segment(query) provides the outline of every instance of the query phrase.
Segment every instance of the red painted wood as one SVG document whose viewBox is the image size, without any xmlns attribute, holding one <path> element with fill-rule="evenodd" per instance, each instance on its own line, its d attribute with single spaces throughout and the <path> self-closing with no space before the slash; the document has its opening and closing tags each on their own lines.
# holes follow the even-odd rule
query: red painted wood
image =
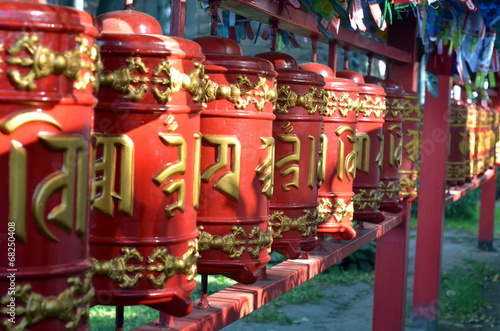
<svg viewBox="0 0 500 331">
<path fill-rule="evenodd" d="M 405 324 L 406 302 L 408 254 L 411 202 L 404 201 L 403 204 L 402 220 L 401 224 L 377 240 L 377 249 L 375 271 L 375 279 L 372 331 L 400 330 L 403 330 Z"/>
<path fill-rule="evenodd" d="M 465 195 L 477 188 L 481 186 L 484 182 L 488 181 L 497 173 L 491 169 L 485 172 L 485 174 L 478 177 L 463 185 L 455 187 L 447 191 L 444 202 L 445 206 L 457 201 Z"/>
<path fill-rule="evenodd" d="M 491 246 L 493 242 L 494 232 L 495 209 L 496 191 L 496 186 L 497 170 L 496 168 L 492 170 L 493 174 L 489 179 L 485 181 L 481 188 L 480 216 L 479 223 L 479 234 L 478 239 L 480 247 L 483 245 L 487 245 Z"/>
<path fill-rule="evenodd" d="M 170 26 L 170 35 L 183 38 L 184 37 L 185 19 L 185 14 L 186 0 L 172 0 L 171 2 L 172 10 L 170 18 L 171 19 Z"/>
<path fill-rule="evenodd" d="M 318 22 L 315 16 L 299 10 L 294 9 L 292 6 L 280 1 L 244 0 L 228 0 L 222 1 L 220 6 L 250 19 L 268 24 L 272 21 L 278 20 L 278 28 L 285 31 L 308 37 L 318 37 L 318 41 L 329 42 L 329 40 L 317 27 Z M 362 52 L 375 54 L 376 57 L 386 58 L 399 63 L 409 63 L 414 60 L 414 57 L 406 51 L 390 46 L 386 45 L 362 35 L 356 32 L 345 29 L 341 27 L 337 35 L 330 27 L 329 32 L 335 35 L 335 39 L 342 44 L 353 46 Z M 408 26 L 404 26 L 405 31 L 408 30 Z M 415 37 L 412 38 L 415 42 Z"/>
<path fill-rule="evenodd" d="M 402 223 L 402 215 L 387 214 L 384 222 L 380 224 L 365 224 L 363 229 L 357 229 L 358 235 L 354 240 L 337 243 L 327 243 L 325 251 L 311 251 L 307 260 L 302 259 L 285 261 L 267 270 L 268 280 L 260 280 L 250 285 L 237 284 L 209 296 L 210 308 L 206 309 L 194 309 L 190 315 L 180 318 L 175 318 L 169 330 L 201 330 L 206 331 L 217 330 L 241 318 L 281 295 L 315 276 L 372 241 L 385 235 Z M 136 329 L 138 331 L 156 331 L 161 330 L 158 319 Z"/>
<path fill-rule="evenodd" d="M 443 213 L 445 193 L 445 177 L 447 153 L 448 121 L 448 115 L 450 104 L 449 92 L 451 87 L 451 78 L 446 76 L 438 76 L 438 98 L 433 97 L 427 90 L 424 112 L 421 160 L 421 168 L 420 189 L 418 209 L 418 235 L 416 240 L 415 269 L 413 296 L 413 317 L 418 320 L 422 320 L 429 325 L 436 323 L 439 292 L 441 253 L 442 243 Z"/>
</svg>

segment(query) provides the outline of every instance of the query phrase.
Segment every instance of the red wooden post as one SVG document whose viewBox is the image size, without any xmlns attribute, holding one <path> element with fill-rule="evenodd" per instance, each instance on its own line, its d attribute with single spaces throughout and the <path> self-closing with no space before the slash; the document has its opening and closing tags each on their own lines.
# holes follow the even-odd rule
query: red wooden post
<svg viewBox="0 0 500 331">
<path fill-rule="evenodd" d="M 405 325 L 406 303 L 407 277 L 409 234 L 411 211 L 411 202 L 404 201 L 403 203 L 403 220 L 401 224 L 377 240 L 377 249 L 375 271 L 374 305 L 373 312 L 372 331 L 398 330 L 403 330 Z"/>
<path fill-rule="evenodd" d="M 445 179 L 447 153 L 448 121 L 448 114 L 450 106 L 450 100 L 451 78 L 446 76 L 438 76 L 438 97 L 436 98 L 427 91 L 424 113 L 421 159 L 421 170 L 420 189 L 418 209 L 418 233 L 416 241 L 415 266 L 413 297 L 413 307 L 412 311 L 415 323 L 423 323 L 425 328 L 434 330 L 437 326 L 437 310 L 439 293 L 440 271 L 442 240 L 442 232 L 444 215 Z"/>
<path fill-rule="evenodd" d="M 478 246 L 481 250 L 490 251 L 494 250 L 493 244 L 495 203 L 496 197 L 496 188 L 497 168 L 494 169 L 495 172 L 493 176 L 482 185 L 481 190 L 480 212 L 479 227 Z"/>
<path fill-rule="evenodd" d="M 184 37 L 185 17 L 185 12 L 186 0 L 172 0 L 171 6 L 172 6 L 171 10 L 172 10 L 171 16 L 170 33 L 171 36 L 175 36 L 183 38 Z"/>
</svg>

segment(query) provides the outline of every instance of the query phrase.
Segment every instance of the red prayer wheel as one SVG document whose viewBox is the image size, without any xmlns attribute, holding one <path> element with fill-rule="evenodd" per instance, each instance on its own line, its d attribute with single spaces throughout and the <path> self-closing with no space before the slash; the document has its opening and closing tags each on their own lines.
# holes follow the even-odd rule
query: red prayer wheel
<svg viewBox="0 0 500 331">
<path fill-rule="evenodd" d="M 93 108 L 97 101 L 92 92 L 97 87 L 95 76 L 100 66 L 95 41 L 98 31 L 90 14 L 67 7 L 43 4 L 35 2 L 3 1 L 0 5 L 0 37 L 1 41 L 0 84 L 0 166 L 0 211 L 2 226 L 0 245 L 2 249 L 0 279 L 0 301 L 2 305 L 0 324 L 6 330 L 89 330 L 88 316 L 94 293 L 91 281 L 91 261 L 88 254 L 88 217 L 90 180 L 90 148 Z"/>
<path fill-rule="evenodd" d="M 380 210 L 397 213 L 403 209 L 399 206 L 400 180 L 399 170 L 402 160 L 402 140 L 403 136 L 402 123 L 402 114 L 404 107 L 404 91 L 397 82 L 390 80 L 383 80 L 379 78 L 371 76 L 366 76 L 365 82 L 383 86 L 386 94 L 386 108 L 384 114 L 384 122 L 383 126 L 384 144 L 383 148 L 384 154 L 380 177 L 380 189 L 381 195 Z"/>
<path fill-rule="evenodd" d="M 314 249 L 318 244 L 316 235 L 318 225 L 326 219 L 317 214 L 318 178 L 318 172 L 321 130 L 323 118 L 320 114 L 325 105 L 323 76 L 319 74 L 299 68 L 295 59 L 287 54 L 273 51 L 259 54 L 255 57 L 267 59 L 272 62 L 277 73 L 277 98 L 274 110 L 276 117 L 273 123 L 273 136 L 275 140 L 276 148 L 274 181 L 275 185 L 274 193 L 270 201 L 271 224 L 273 229 L 273 240 L 272 249 L 289 258 L 299 258 L 301 250 L 308 251 Z"/>
<path fill-rule="evenodd" d="M 195 287 L 196 263 L 198 256 L 196 213 L 198 198 L 200 131 L 200 114 L 206 79 L 202 63 L 204 57 L 198 44 L 181 38 L 163 36 L 159 23 L 149 15 L 129 10 L 105 13 L 97 18 L 102 30 L 99 41 L 104 69 L 100 78 L 99 104 L 96 108 L 93 142 L 95 151 L 90 240 L 90 252 L 95 261 L 93 268 L 97 305 L 128 305 L 145 304 L 174 316 L 182 316 L 193 310 L 189 295 Z"/>
<path fill-rule="evenodd" d="M 489 129 L 488 120 L 489 112 L 487 108 L 485 108 L 482 102 L 478 100 L 477 106 L 478 116 L 476 124 L 476 161 L 475 176 L 478 176 L 484 173 L 488 157 L 489 149 L 488 151 L 487 132 Z"/>
<path fill-rule="evenodd" d="M 254 283 L 258 278 L 257 270 L 265 267 L 270 258 L 269 251 L 272 239 L 271 230 L 268 226 L 269 218 L 269 201 L 273 192 L 274 141 L 272 134 L 273 102 L 276 96 L 274 79 L 276 75 L 270 62 L 260 59 L 243 56 L 239 45 L 232 39 L 214 36 L 194 38 L 201 46 L 206 57 L 205 68 L 210 80 L 206 95 L 207 107 L 201 114 L 201 159 L 200 163 L 201 175 L 200 202 L 197 221 L 200 231 L 199 243 L 201 258 L 198 262 L 199 274 L 221 274 L 245 284 Z"/>
<path fill-rule="evenodd" d="M 402 162 L 399 170 L 400 178 L 400 197 L 407 201 L 413 201 L 417 198 L 418 194 L 419 162 L 419 158 L 421 147 L 421 124 L 423 119 L 419 96 L 417 92 L 405 90 L 405 97 L 403 111 L 403 120 L 402 125 L 403 129 L 402 156 Z"/>
<path fill-rule="evenodd" d="M 318 213 L 326 213 L 326 221 L 318 226 L 317 232 L 337 239 L 348 240 L 354 238 L 356 233 L 352 225 L 354 209 L 352 199 L 354 195 L 353 184 L 356 173 L 355 147 L 358 98 L 358 89 L 357 84 L 350 80 L 334 77 L 333 69 L 319 63 L 312 62 L 301 64 L 300 68 L 318 73 L 324 76 L 325 84 L 325 95 L 327 102 L 325 107 L 320 113 L 323 117 L 323 132 L 321 138 L 321 162 L 319 178 L 321 183 L 318 193 Z"/>
<path fill-rule="evenodd" d="M 447 169 L 446 178 L 448 185 L 452 186 L 464 184 L 465 180 L 466 162 L 468 137 L 467 136 L 467 108 L 461 100 L 454 100 L 451 105 L 449 119 L 448 157 L 447 162 Z"/>
<path fill-rule="evenodd" d="M 479 117 L 479 112 L 475 103 L 470 102 L 466 105 L 468 110 L 467 113 L 467 120 L 468 144 L 468 154 L 466 160 L 466 168 L 465 175 L 466 181 L 469 181 L 475 177 L 476 177 L 477 165 L 477 146 L 478 142 L 477 135 L 478 132 L 477 125 Z"/>
<path fill-rule="evenodd" d="M 357 84 L 359 89 L 359 98 L 358 121 L 356 127 L 357 131 L 356 136 L 356 177 L 354 181 L 353 190 L 355 194 L 354 199 L 354 219 L 376 223 L 382 222 L 385 218 L 379 211 L 382 196 L 381 192 L 380 177 L 383 163 L 384 151 L 384 137 L 383 133 L 384 115 L 386 108 L 385 98 L 386 94 L 383 87 L 373 84 L 366 84 L 362 75 L 353 71 L 338 71 L 337 76 L 354 80 Z"/>
</svg>

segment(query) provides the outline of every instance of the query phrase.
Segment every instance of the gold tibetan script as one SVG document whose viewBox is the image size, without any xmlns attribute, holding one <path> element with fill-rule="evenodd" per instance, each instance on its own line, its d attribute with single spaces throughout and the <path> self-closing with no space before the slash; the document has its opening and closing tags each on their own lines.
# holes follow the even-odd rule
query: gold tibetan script
<svg viewBox="0 0 500 331">
<path fill-rule="evenodd" d="M 260 163 L 255 170 L 260 177 L 259 178 L 260 183 L 263 184 L 262 193 L 269 199 L 271 199 L 273 193 L 274 183 L 274 169 L 275 147 L 275 143 L 274 138 L 270 137 L 261 137 L 262 144 L 260 149 L 268 148 L 268 154 L 265 160 Z"/>
<path fill-rule="evenodd" d="M 218 171 L 226 168 L 230 164 L 230 170 L 221 175 L 215 182 L 214 187 L 216 190 L 233 199 L 239 202 L 239 189 L 241 166 L 241 144 L 236 136 L 203 135 L 203 140 L 207 142 L 210 146 L 215 146 L 217 149 L 217 153 L 215 162 L 208 166 L 201 175 L 201 180 L 206 183 L 208 183 Z"/>
<path fill-rule="evenodd" d="M 279 173 L 284 177 L 292 174 L 292 178 L 290 182 L 283 184 L 283 191 L 290 191 L 290 185 L 298 189 L 299 187 L 299 168 L 298 164 L 293 163 L 300 163 L 300 158 L 301 144 L 300 139 L 294 134 L 279 134 L 278 138 L 282 143 L 286 143 L 293 144 L 293 153 L 283 156 L 276 160 L 275 167 L 277 169 L 284 168 Z"/>
<path fill-rule="evenodd" d="M 339 137 L 346 132 L 351 133 L 351 135 L 347 135 L 347 139 L 348 139 L 350 143 L 355 144 L 357 139 L 355 132 L 351 127 L 347 126 L 340 126 L 335 132 L 338 137 L 339 135 L 338 142 L 337 173 L 337 177 L 341 182 L 344 178 L 344 173 L 347 180 L 354 180 L 356 173 L 356 146 L 354 146 L 353 150 L 345 156 L 345 142 Z"/>
<path fill-rule="evenodd" d="M 99 133 L 93 133 L 94 153 L 94 167 L 95 177 L 92 184 L 92 207 L 98 210 L 108 216 L 114 216 L 114 199 L 118 200 L 118 210 L 130 216 L 133 214 L 133 183 L 134 173 L 133 169 L 134 147 L 133 141 L 126 135 L 106 135 Z M 102 155 L 98 160 L 97 155 L 97 150 L 102 150 Z M 117 191 L 116 178 L 119 177 L 119 191 Z M 121 160 L 120 165 L 116 164 L 117 160 Z M 116 173 L 119 167 L 119 175 Z"/>
<path fill-rule="evenodd" d="M 39 133 L 38 138 L 50 151 L 59 151 L 63 153 L 63 158 L 61 168 L 46 176 L 36 187 L 33 197 L 32 206 L 33 220 L 40 233 L 48 239 L 55 242 L 60 241 L 49 229 L 44 219 L 46 205 L 50 198 L 57 192 L 61 192 L 60 204 L 52 208 L 46 218 L 57 227 L 68 233 L 74 230 L 81 237 L 86 230 L 88 167 L 88 146 L 83 136 L 79 134 L 65 134 Z M 27 151 L 20 142 L 12 139 L 9 154 L 9 221 L 16 223 L 16 237 L 22 242 L 26 242 L 26 204 L 28 173 L 27 175 L 28 157 Z M 56 119 L 45 113 L 35 111 L 18 113 L 8 118 L 0 124 L 0 131 L 8 135 L 26 124 L 36 122 L 45 123 L 62 131 L 61 126 Z"/>
<path fill-rule="evenodd" d="M 184 213 L 186 202 L 186 183 L 184 179 L 180 178 L 172 180 L 173 176 L 182 175 L 186 174 L 187 164 L 187 145 L 186 141 L 182 135 L 169 133 L 158 133 L 159 137 L 162 143 L 167 146 L 172 146 L 177 148 L 177 160 L 168 164 L 161 170 L 153 176 L 153 180 L 156 185 L 160 186 L 167 183 L 162 190 L 167 196 L 171 196 L 175 192 L 177 192 L 177 201 L 165 207 L 165 211 L 168 217 L 174 217 L 174 210 L 178 210 Z M 177 125 L 173 116 L 169 116 L 164 123 L 167 127 L 169 132 L 174 131 Z"/>
<path fill-rule="evenodd" d="M 401 125 L 395 124 L 388 127 L 388 131 L 390 134 L 390 141 L 389 162 L 390 167 L 400 167 L 402 160 L 402 144 L 401 137 L 402 139 Z"/>
<path fill-rule="evenodd" d="M 412 162 L 416 162 L 418 158 L 418 156 L 420 145 L 420 135 L 419 131 L 415 130 L 407 130 L 408 137 L 412 138 L 403 146 L 405 150 L 408 155 L 408 159 L 412 161 Z"/>
<path fill-rule="evenodd" d="M 370 166 L 370 137 L 367 133 L 359 132 L 356 135 L 356 144 L 355 149 L 357 154 L 356 157 L 356 166 L 357 170 L 362 171 L 369 174 Z"/>
<path fill-rule="evenodd" d="M 309 140 L 311 141 L 310 150 L 309 172 L 308 173 L 308 186 L 312 189 L 313 189 L 316 183 L 316 173 L 317 155 L 320 156 L 317 153 L 316 148 L 316 140 L 314 136 L 310 135 L 308 135 Z"/>
</svg>

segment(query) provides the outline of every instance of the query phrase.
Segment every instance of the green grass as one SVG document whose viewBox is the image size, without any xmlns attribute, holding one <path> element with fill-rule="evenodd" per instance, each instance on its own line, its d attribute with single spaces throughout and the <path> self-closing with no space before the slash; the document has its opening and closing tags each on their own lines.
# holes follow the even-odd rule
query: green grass
<svg viewBox="0 0 500 331">
<path fill-rule="evenodd" d="M 146 306 L 139 305 L 137 306 L 128 306 L 124 308 L 124 330 L 127 331 L 131 330 L 148 323 L 158 318 L 158 312 L 155 310 Z M 91 331 L 109 331 L 115 329 L 115 307 L 107 306 L 93 306 L 90 311 L 90 319 Z"/>
<path fill-rule="evenodd" d="M 460 323 L 473 323 L 480 322 L 487 316 L 483 313 L 489 308 L 483 296 L 483 291 L 487 283 L 492 280 L 498 279 L 500 273 L 500 269 L 488 265 L 484 262 L 471 260 L 466 260 L 463 266 L 456 267 L 448 271 L 443 272 L 442 278 L 439 311 L 440 319 L 448 320 Z"/>
</svg>

